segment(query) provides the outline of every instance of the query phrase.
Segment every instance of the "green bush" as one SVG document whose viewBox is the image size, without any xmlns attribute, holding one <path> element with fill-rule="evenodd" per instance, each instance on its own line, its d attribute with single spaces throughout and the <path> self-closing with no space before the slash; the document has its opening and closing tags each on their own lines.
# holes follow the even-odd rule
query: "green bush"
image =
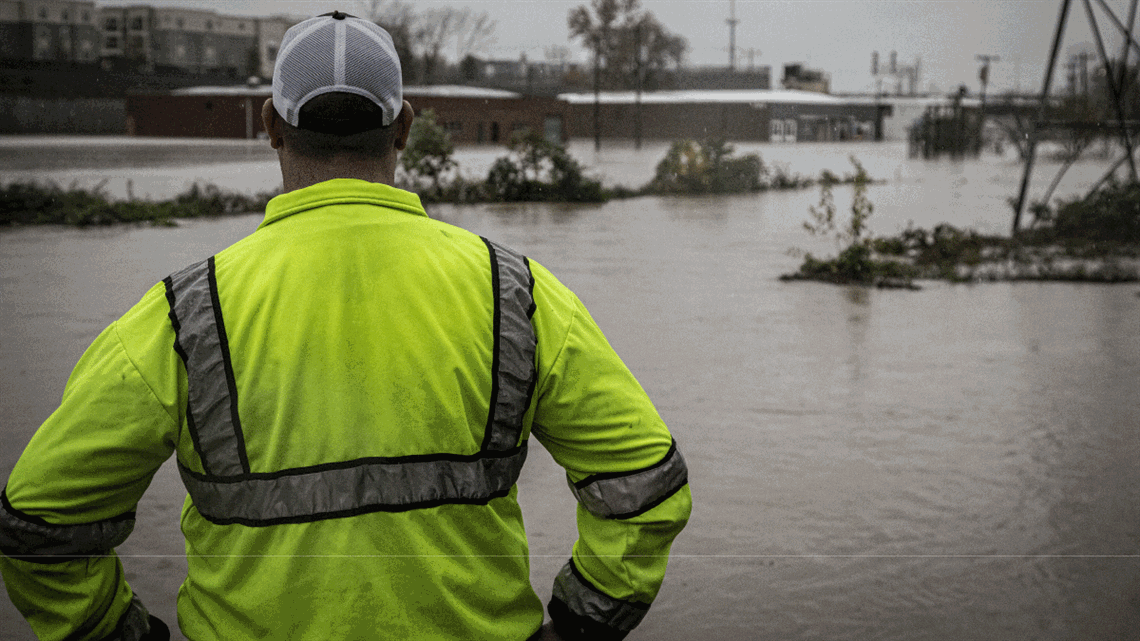
<svg viewBox="0 0 1140 641">
<path fill-rule="evenodd" d="M 759 191 L 765 187 L 761 179 L 765 169 L 759 155 L 751 154 L 741 157 L 733 157 L 734 148 L 723 141 L 713 140 L 702 142 L 683 140 L 674 142 L 664 158 L 657 165 L 654 178 L 646 188 L 647 192 L 663 194 L 677 194 L 736 193 Z"/>
<path fill-rule="evenodd" d="M 513 135 L 509 147 L 509 155 L 496 160 L 489 172 L 485 184 L 485 195 L 491 200 L 507 202 L 530 201 L 584 202 L 604 202 L 608 197 L 600 182 L 586 178 L 580 164 L 570 156 L 563 147 L 547 140 L 540 133 L 527 129 Z"/>
<path fill-rule="evenodd" d="M 430 183 L 429 193 L 421 194 L 430 200 L 439 199 L 445 188 L 443 184 L 443 177 L 456 168 L 457 164 L 453 157 L 455 147 L 445 129 L 437 123 L 434 111 L 429 109 L 418 114 L 413 122 L 407 145 L 400 155 L 400 164 L 412 182 L 410 189 L 414 191 L 426 191 L 421 185 L 421 179 L 427 179 Z"/>
<path fill-rule="evenodd" d="M 1125 184 L 1114 183 L 1094 193 L 1085 199 L 1063 202 L 1052 216 L 1052 229 L 1055 239 L 1062 241 L 1090 243 L 1131 244 L 1140 244 L 1140 183 L 1130 182 Z"/>
</svg>

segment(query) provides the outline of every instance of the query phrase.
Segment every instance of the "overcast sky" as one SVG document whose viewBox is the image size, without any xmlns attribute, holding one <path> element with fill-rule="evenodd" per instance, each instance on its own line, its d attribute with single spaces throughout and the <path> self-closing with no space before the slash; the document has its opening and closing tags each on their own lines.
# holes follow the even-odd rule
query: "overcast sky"
<svg viewBox="0 0 1140 641">
<path fill-rule="evenodd" d="M 912 64 L 921 57 L 920 88 L 946 92 L 964 83 L 977 92 L 978 53 L 1001 57 L 991 70 L 989 91 L 1039 91 L 1062 0 L 845 0 L 735 0 L 737 65 L 749 66 L 748 50 L 752 48 L 754 65 L 771 65 L 777 83 L 784 63 L 801 61 L 831 74 L 833 91 L 871 91 L 876 86 L 870 71 L 871 52 L 877 50 L 884 64 L 891 50 L 897 51 L 899 64 Z M 483 54 L 489 57 L 516 59 L 525 52 L 530 60 L 543 60 L 545 47 L 554 44 L 570 46 L 576 57 L 586 58 L 583 49 L 567 39 L 566 16 L 571 9 L 589 0 L 409 0 L 408 4 L 421 9 L 443 6 L 470 7 L 487 12 L 496 23 L 496 43 Z M 699 65 L 728 65 L 730 0 L 643 0 L 643 4 L 670 30 L 686 37 L 690 46 L 688 63 Z M 150 0 L 150 5 L 208 8 L 235 15 L 287 14 L 307 17 L 336 9 L 357 10 L 357 1 L 276 0 Z M 1096 52 L 1082 1 L 1073 1 L 1061 53 L 1062 62 L 1081 47 Z M 1118 57 L 1122 39 L 1096 9 L 1111 56 Z M 1105 0 L 1121 20 L 1127 20 L 1129 0 Z M 1063 66 L 1054 76 L 1054 88 L 1066 82 Z M 124 2 L 103 2 L 99 5 L 129 4 Z"/>
</svg>

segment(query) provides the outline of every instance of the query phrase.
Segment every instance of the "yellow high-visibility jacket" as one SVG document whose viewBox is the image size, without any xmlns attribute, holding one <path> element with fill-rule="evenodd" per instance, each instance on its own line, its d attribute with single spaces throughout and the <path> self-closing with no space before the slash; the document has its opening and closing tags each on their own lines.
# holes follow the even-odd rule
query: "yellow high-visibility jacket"
<svg viewBox="0 0 1140 641">
<path fill-rule="evenodd" d="M 273 198 L 258 231 L 208 259 L 169 276 L 93 342 L 68 381 L 61 405 L 31 439 L 0 497 L 0 568 L 13 601 L 41 639 L 137 638 L 146 632 L 146 610 L 127 584 L 114 549 L 132 530 L 136 505 L 159 466 L 174 452 L 188 492 L 181 519 L 190 570 L 178 597 L 178 625 L 192 641 L 259 639 L 526 639 L 542 625 L 543 607 L 529 583 L 528 549 L 515 485 L 532 433 L 564 468 L 578 503 L 579 538 L 555 583 L 550 615 L 567 638 L 620 639 L 640 621 L 661 586 L 671 542 L 689 518 L 691 500 L 685 463 L 653 405 L 578 300 L 544 268 L 507 248 L 426 216 L 416 195 L 383 185 L 340 178 Z"/>
</svg>

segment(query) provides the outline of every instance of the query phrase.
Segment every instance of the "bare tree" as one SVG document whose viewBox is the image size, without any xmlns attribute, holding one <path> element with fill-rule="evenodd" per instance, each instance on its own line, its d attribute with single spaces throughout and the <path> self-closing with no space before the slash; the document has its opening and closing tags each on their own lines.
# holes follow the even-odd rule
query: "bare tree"
<svg viewBox="0 0 1140 641">
<path fill-rule="evenodd" d="M 357 0 L 359 11 L 366 18 L 384 27 L 391 35 L 402 64 L 404 82 L 430 83 L 435 81 L 446 63 L 445 48 L 454 40 L 456 44 L 457 61 L 489 46 L 493 41 L 495 22 L 484 12 L 475 12 L 468 8 L 440 7 L 417 13 L 413 6 L 400 0 Z"/>
<path fill-rule="evenodd" d="M 421 15 L 418 24 L 415 40 L 421 55 L 423 76 L 422 81 L 429 84 L 434 81 L 437 71 L 443 60 L 442 52 L 444 47 L 453 36 L 460 21 L 460 12 L 454 8 L 442 7 L 428 10 Z"/>
<path fill-rule="evenodd" d="M 580 39 L 583 45 L 593 53 L 597 83 L 608 88 L 632 88 L 636 83 L 639 70 L 652 79 L 655 73 L 677 66 L 681 63 L 688 48 L 688 42 L 681 36 L 670 33 L 649 11 L 643 10 L 639 0 L 592 0 L 589 7 L 583 5 L 571 10 L 567 20 L 571 39 Z"/>
<path fill-rule="evenodd" d="M 383 27 L 391 35 L 396 52 L 401 62 L 402 76 L 404 83 L 417 82 L 421 78 L 418 61 L 419 28 L 419 18 L 411 6 L 398 0 L 356 0 L 363 17 Z"/>
<path fill-rule="evenodd" d="M 454 31 L 456 42 L 456 61 L 461 60 L 471 55 L 485 50 L 495 43 L 494 33 L 497 25 L 485 11 L 475 12 L 468 8 L 464 8 L 458 12 L 456 27 Z"/>
</svg>

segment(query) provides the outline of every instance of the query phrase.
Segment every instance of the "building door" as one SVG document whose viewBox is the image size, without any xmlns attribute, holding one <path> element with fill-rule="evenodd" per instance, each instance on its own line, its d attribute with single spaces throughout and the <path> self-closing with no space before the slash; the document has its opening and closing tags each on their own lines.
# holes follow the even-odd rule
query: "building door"
<svg viewBox="0 0 1140 641">
<path fill-rule="evenodd" d="M 544 137 L 546 141 L 555 144 L 561 145 L 563 141 L 563 124 L 561 116 L 547 116 L 544 121 Z"/>
<path fill-rule="evenodd" d="M 797 132 L 797 121 L 794 119 L 788 119 L 784 121 L 784 141 L 794 143 L 798 141 Z"/>
</svg>

